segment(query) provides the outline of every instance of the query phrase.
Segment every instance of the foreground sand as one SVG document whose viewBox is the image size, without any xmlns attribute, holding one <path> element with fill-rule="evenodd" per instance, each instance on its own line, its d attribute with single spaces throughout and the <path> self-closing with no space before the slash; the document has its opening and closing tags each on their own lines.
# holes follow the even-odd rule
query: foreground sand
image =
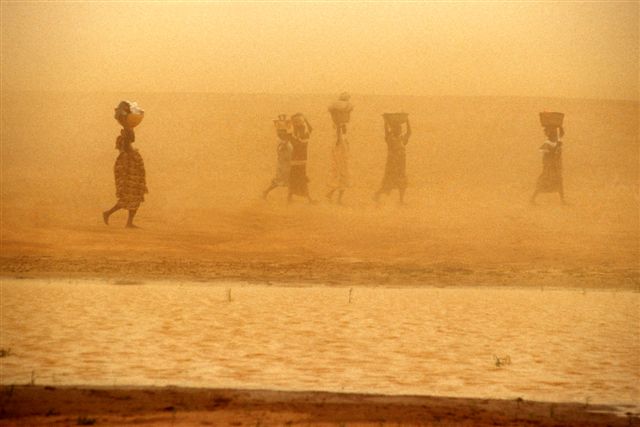
<svg viewBox="0 0 640 427">
<path fill-rule="evenodd" d="M 199 389 L 168 387 L 163 388 L 14 386 L 1 386 L 0 425 L 12 426 L 25 425 L 78 425 L 94 423 L 98 425 L 161 425 L 184 426 L 209 425 L 257 426 L 278 425 L 350 425 L 497 426 L 623 426 L 638 425 L 638 417 L 612 415 L 607 407 L 572 403 L 548 403 L 513 400 L 472 399 L 418 396 L 395 396 L 309 392 L 288 392 L 255 390 Z"/>
<path fill-rule="evenodd" d="M 138 230 L 123 229 L 123 214 L 114 215 L 111 226 L 102 225 L 100 212 L 88 212 L 76 222 L 72 220 L 35 219 L 30 224 L 4 219 L 2 224 L 0 274 L 8 277 L 95 278 L 132 281 L 149 279 L 202 281 L 235 280 L 264 283 L 312 284 L 354 286 L 360 285 L 497 286 L 564 286 L 582 288 L 592 287 L 638 289 L 640 285 L 638 262 L 638 241 L 635 221 L 617 223 L 613 220 L 604 227 L 580 206 L 563 206 L 548 200 L 545 206 L 531 207 L 521 204 L 501 208 L 502 212 L 496 217 L 491 206 L 447 201 L 461 210 L 456 214 L 439 208 L 440 202 L 431 200 L 426 207 L 415 202 L 402 210 L 392 205 L 379 208 L 354 206 L 341 208 L 324 204 L 312 207 L 300 202 L 288 208 L 276 200 L 270 202 L 256 202 L 240 209 L 196 209 L 168 220 L 146 210 L 141 210 Z"/>
</svg>

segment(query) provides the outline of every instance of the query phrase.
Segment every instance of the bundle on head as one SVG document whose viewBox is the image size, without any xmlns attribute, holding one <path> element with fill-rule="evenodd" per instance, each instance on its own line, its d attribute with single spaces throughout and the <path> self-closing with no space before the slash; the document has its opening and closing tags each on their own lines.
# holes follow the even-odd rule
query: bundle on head
<svg viewBox="0 0 640 427">
<path fill-rule="evenodd" d="M 136 102 L 125 101 L 121 101 L 115 109 L 115 113 L 114 118 L 125 128 L 133 128 L 140 124 L 144 117 L 144 111 L 138 106 Z"/>
<path fill-rule="evenodd" d="M 279 114 L 278 119 L 273 120 L 274 126 L 276 130 L 279 135 L 283 133 L 288 133 L 291 131 L 292 125 L 291 120 L 287 119 L 287 116 L 283 114 Z"/>
<path fill-rule="evenodd" d="M 350 96 L 347 92 L 343 92 L 339 97 L 339 99 L 331 104 L 328 109 L 331 115 L 333 121 L 336 126 L 339 126 L 350 122 L 350 114 L 353 109 L 353 106 L 350 102 Z"/>
</svg>

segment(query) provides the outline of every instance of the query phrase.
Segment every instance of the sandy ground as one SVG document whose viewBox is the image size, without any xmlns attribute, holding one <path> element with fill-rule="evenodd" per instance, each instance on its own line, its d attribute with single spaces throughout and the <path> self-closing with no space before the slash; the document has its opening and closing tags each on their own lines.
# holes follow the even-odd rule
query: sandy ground
<svg viewBox="0 0 640 427">
<path fill-rule="evenodd" d="M 185 426 L 208 425 L 254 426 L 283 425 L 361 426 L 368 425 L 481 426 L 631 426 L 640 424 L 638 417 L 618 416 L 605 412 L 610 408 L 579 404 L 452 398 L 419 396 L 395 396 L 306 392 L 292 392 L 175 388 L 116 388 L 27 386 L 1 387 L 0 425 L 13 426 L 38 425 L 108 425 L 166 425 Z"/>
<path fill-rule="evenodd" d="M 345 207 L 330 204 L 325 198 L 333 131 L 326 107 L 333 96 L 81 93 L 2 93 L 2 199 L 0 274 L 14 276 L 157 278 L 206 280 L 231 279 L 296 283 L 410 285 L 510 285 L 637 288 L 640 284 L 638 262 L 640 256 L 638 102 L 530 98 L 433 98 L 354 95 L 355 108 L 350 126 L 351 186 L 345 194 Z M 144 157 L 150 191 L 136 218 L 142 230 L 123 230 L 125 212 L 115 213 L 108 228 L 102 223 L 101 212 L 115 203 L 112 165 L 117 154 L 113 144 L 119 129 L 110 113 L 119 98 L 135 98 L 146 110 L 146 119 L 137 129 L 136 145 Z M 301 200 L 287 207 L 285 189 L 276 189 L 265 203 L 260 194 L 274 175 L 276 141 L 270 118 L 279 112 L 303 111 L 315 128 L 309 146 L 308 171 L 311 193 L 321 203 L 311 207 Z M 371 198 L 382 178 L 386 148 L 383 140 L 381 112 L 397 110 L 410 111 L 414 132 L 407 149 L 407 207 L 396 207 L 396 193 L 376 206 Z M 542 165 L 538 147 L 544 139 L 536 113 L 555 109 L 567 113 L 563 171 L 569 206 L 562 206 L 555 194 L 541 195 L 537 207 L 527 204 Z"/>
<path fill-rule="evenodd" d="M 452 285 L 609 287 L 636 289 L 640 286 L 638 263 L 638 245 L 633 223 L 612 224 L 609 229 L 585 233 L 584 223 L 590 219 L 576 207 L 557 205 L 530 207 L 525 204 L 511 207 L 499 218 L 479 206 L 466 207 L 466 212 L 453 217 L 436 209 L 389 206 L 377 209 L 342 208 L 326 205 L 310 206 L 300 203 L 289 208 L 260 201 L 246 208 L 233 211 L 213 210 L 194 210 L 177 220 L 161 220 L 142 210 L 139 217 L 140 230 L 122 229 L 123 214 L 114 217 L 110 226 L 102 225 L 99 212 L 94 213 L 93 224 L 42 224 L 38 226 L 13 225 L 3 227 L 0 273 L 10 277 L 111 278 L 118 280 L 166 279 L 211 281 L 232 280 L 267 283 L 358 285 L 417 285 L 448 286 Z"/>
</svg>

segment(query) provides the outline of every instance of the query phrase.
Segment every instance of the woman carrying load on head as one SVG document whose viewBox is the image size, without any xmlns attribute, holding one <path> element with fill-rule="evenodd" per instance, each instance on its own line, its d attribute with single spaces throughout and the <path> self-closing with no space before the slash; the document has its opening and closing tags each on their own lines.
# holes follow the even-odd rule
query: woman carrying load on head
<svg viewBox="0 0 640 427">
<path fill-rule="evenodd" d="M 332 149 L 329 188 L 326 197 L 331 201 L 334 193 L 338 191 L 337 203 L 342 205 L 342 198 L 345 190 L 349 185 L 349 144 L 346 135 L 346 124 L 336 125 L 336 142 Z"/>
<path fill-rule="evenodd" d="M 285 115 L 280 115 L 278 120 L 273 121 L 275 122 L 278 139 L 277 152 L 277 160 L 276 175 L 272 180 L 269 187 L 263 192 L 263 198 L 266 199 L 270 191 L 280 186 L 287 187 L 289 183 L 291 164 L 291 157 L 293 148 L 291 142 L 291 134 L 288 132 L 290 123 L 287 119 Z"/>
<path fill-rule="evenodd" d="M 402 133 L 402 123 L 398 121 L 392 121 L 385 116 L 385 140 L 387 144 L 387 156 L 384 175 L 380 189 L 374 194 L 374 200 L 378 202 L 381 194 L 389 194 L 392 189 L 399 189 L 399 203 L 404 205 L 404 197 L 407 185 L 406 168 L 406 146 L 411 135 L 411 127 L 408 118 L 406 120 L 406 132 Z"/>
<path fill-rule="evenodd" d="M 132 228 L 139 228 L 132 223 L 140 205 L 144 200 L 144 194 L 148 193 L 146 182 L 146 174 L 142 157 L 137 150 L 133 148 L 132 144 L 135 140 L 135 135 L 133 128 L 137 123 L 133 123 L 128 117 L 132 112 L 130 103 L 123 100 L 116 109 L 115 118 L 124 127 L 117 138 L 115 147 L 119 152 L 114 167 L 117 203 L 111 208 L 103 213 L 103 220 L 108 226 L 110 215 L 121 209 L 128 209 L 128 219 L 125 227 Z"/>
<path fill-rule="evenodd" d="M 543 169 L 541 174 L 538 178 L 535 191 L 531 198 L 530 203 L 535 204 L 538 193 L 559 193 L 560 198 L 562 203 L 565 203 L 562 172 L 562 142 L 558 139 L 564 136 L 564 131 L 562 126 L 545 126 L 544 130 L 547 140 L 541 145 L 539 149 L 543 154 Z"/>
<path fill-rule="evenodd" d="M 349 102 L 350 96 L 347 92 L 343 92 L 337 101 L 330 105 L 329 109 L 336 132 L 336 142 L 332 148 L 330 175 L 326 197 L 331 201 L 334 193 L 338 192 L 337 202 L 342 205 L 342 198 L 345 190 L 349 185 L 349 144 L 347 138 L 347 125 L 350 119 L 350 114 L 353 109 L 353 105 Z"/>
<path fill-rule="evenodd" d="M 291 164 L 289 178 L 289 186 L 288 201 L 291 202 L 294 195 L 306 197 L 311 204 L 316 202 L 309 196 L 308 183 L 309 181 L 306 170 L 308 150 L 308 143 L 313 129 L 307 120 L 300 112 L 292 116 L 293 132 L 290 141 L 293 149 L 291 155 Z"/>
</svg>

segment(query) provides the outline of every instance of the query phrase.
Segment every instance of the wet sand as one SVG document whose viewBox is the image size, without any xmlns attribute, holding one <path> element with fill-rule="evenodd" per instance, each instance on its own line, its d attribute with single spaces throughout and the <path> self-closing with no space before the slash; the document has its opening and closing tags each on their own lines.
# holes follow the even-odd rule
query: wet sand
<svg viewBox="0 0 640 427">
<path fill-rule="evenodd" d="M 469 399 L 420 396 L 395 396 L 314 392 L 292 392 L 218 389 L 109 387 L 2 386 L 1 392 L 0 424 L 8 426 L 29 425 L 80 425 L 83 421 L 100 425 L 166 425 L 185 426 L 208 425 L 260 426 L 273 425 L 377 425 L 468 426 L 628 426 L 639 424 L 639 419 L 600 412 L 611 408 L 586 404 L 546 403 L 515 400 Z"/>
</svg>

